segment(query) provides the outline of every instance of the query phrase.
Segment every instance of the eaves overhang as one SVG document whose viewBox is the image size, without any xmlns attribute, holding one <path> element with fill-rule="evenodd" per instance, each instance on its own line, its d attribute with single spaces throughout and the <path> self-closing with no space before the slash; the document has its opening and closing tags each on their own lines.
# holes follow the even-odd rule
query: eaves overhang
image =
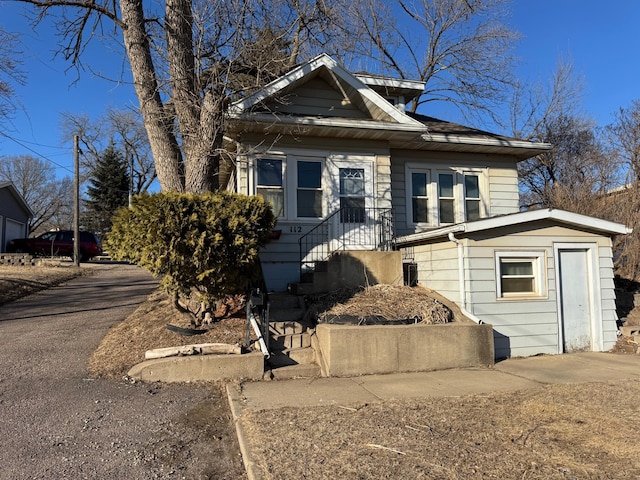
<svg viewBox="0 0 640 480">
<path fill-rule="evenodd" d="M 531 142 L 504 137 L 486 138 L 478 138 L 470 136 L 455 135 L 440 133 L 433 133 L 427 132 L 421 137 L 425 144 L 431 147 L 426 149 L 437 150 L 439 146 L 443 146 L 452 151 L 470 151 L 488 153 L 501 153 L 515 156 L 520 160 L 527 159 L 547 152 L 552 149 L 552 145 L 548 143 Z"/>
<path fill-rule="evenodd" d="M 494 229 L 521 226 L 536 222 L 549 221 L 555 224 L 567 226 L 608 236 L 633 233 L 631 229 L 622 224 L 575 213 L 554 209 L 543 209 L 516 213 L 452 225 L 422 232 L 403 236 L 397 239 L 397 246 L 402 247 L 407 247 L 441 239 L 448 239 L 451 234 L 468 234 L 486 232 Z"/>
<path fill-rule="evenodd" d="M 251 132 L 262 134 L 294 134 L 299 136 L 372 139 L 388 141 L 390 148 L 423 151 L 434 151 L 487 154 L 496 155 L 508 155 L 520 161 L 548 151 L 552 148 L 551 144 L 530 142 L 504 137 L 492 138 L 430 133 L 428 126 L 411 123 L 401 123 L 334 117 L 295 116 L 272 113 L 254 113 L 229 114 L 229 134 L 235 134 Z"/>
<path fill-rule="evenodd" d="M 265 113 L 255 113 L 236 116 L 230 116 L 229 133 L 234 134 L 249 132 L 271 134 L 288 134 L 292 133 L 305 136 L 349 137 L 362 138 L 383 139 L 389 141 L 401 139 L 405 142 L 413 142 L 417 139 L 426 131 L 426 127 L 420 125 L 385 122 L 370 120 L 359 120 L 334 117 L 298 117 Z"/>
</svg>

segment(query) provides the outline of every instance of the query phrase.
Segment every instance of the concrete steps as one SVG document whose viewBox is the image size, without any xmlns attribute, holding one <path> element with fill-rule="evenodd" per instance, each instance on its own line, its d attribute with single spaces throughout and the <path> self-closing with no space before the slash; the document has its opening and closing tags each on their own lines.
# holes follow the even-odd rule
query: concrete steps
<svg viewBox="0 0 640 480">
<path fill-rule="evenodd" d="M 299 364 L 295 365 L 285 366 L 265 372 L 270 380 L 279 380 L 301 378 L 316 378 L 321 376 L 321 371 L 319 366 L 315 364 Z"/>
<path fill-rule="evenodd" d="M 270 306 L 269 313 L 269 345 L 272 355 L 267 361 L 267 370 L 264 374 L 271 378 L 295 378 L 320 376 L 320 368 L 315 362 L 315 352 L 311 345 L 311 336 L 314 331 L 312 327 L 304 322 L 305 307 L 303 298 L 289 293 L 271 293 L 269 297 Z"/>
</svg>

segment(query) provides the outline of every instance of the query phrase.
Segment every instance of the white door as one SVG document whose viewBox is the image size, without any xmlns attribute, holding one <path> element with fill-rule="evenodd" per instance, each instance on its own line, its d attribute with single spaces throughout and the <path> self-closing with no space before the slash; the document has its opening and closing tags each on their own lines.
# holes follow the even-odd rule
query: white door
<svg viewBox="0 0 640 480">
<path fill-rule="evenodd" d="M 331 250 L 365 250 L 375 248 L 376 244 L 375 234 L 376 230 L 375 225 L 373 167 L 373 161 L 358 161 L 330 158 L 328 171 L 330 188 L 328 204 L 330 213 L 339 212 L 332 217 L 330 236 Z"/>
<path fill-rule="evenodd" d="M 589 269 L 589 249 L 574 248 L 576 249 L 561 249 L 557 250 L 559 286 L 559 292 L 558 296 L 560 312 L 560 324 L 562 339 L 562 352 L 592 350 L 592 304 L 591 287 L 592 281 Z"/>
</svg>

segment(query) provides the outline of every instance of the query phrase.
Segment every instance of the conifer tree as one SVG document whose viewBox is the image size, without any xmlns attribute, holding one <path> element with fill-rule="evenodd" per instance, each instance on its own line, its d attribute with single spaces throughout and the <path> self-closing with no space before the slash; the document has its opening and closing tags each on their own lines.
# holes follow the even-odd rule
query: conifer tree
<svg viewBox="0 0 640 480">
<path fill-rule="evenodd" d="M 111 228 L 113 214 L 121 207 L 127 206 L 128 202 L 130 177 L 124 156 L 111 144 L 99 158 L 91 173 L 87 194 L 84 228 L 93 231 L 101 236 Z"/>
</svg>

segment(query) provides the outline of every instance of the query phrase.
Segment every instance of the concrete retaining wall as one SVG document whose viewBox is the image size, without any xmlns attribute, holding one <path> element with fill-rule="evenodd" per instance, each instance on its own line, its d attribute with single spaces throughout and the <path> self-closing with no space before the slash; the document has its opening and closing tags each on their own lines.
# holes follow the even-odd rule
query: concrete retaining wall
<svg viewBox="0 0 640 480">
<path fill-rule="evenodd" d="M 131 368 L 127 375 L 137 380 L 152 382 L 158 381 L 167 382 L 188 382 L 235 379 L 261 380 L 264 372 L 264 356 L 259 351 L 240 355 L 200 355 L 177 357 L 170 357 L 145 361 Z"/>
<path fill-rule="evenodd" d="M 402 257 L 400 251 L 337 251 L 329 258 L 326 272 L 318 271 L 314 272 L 314 289 L 318 292 L 328 292 L 343 288 L 355 288 L 378 284 L 403 285 Z"/>
<path fill-rule="evenodd" d="M 321 352 L 323 376 L 348 376 L 434 370 L 494 365 L 494 349 L 493 330 L 491 325 L 483 325 L 460 323 L 452 323 L 443 325 L 363 326 L 354 326 L 321 324 L 316 327 L 317 344 Z"/>
</svg>

